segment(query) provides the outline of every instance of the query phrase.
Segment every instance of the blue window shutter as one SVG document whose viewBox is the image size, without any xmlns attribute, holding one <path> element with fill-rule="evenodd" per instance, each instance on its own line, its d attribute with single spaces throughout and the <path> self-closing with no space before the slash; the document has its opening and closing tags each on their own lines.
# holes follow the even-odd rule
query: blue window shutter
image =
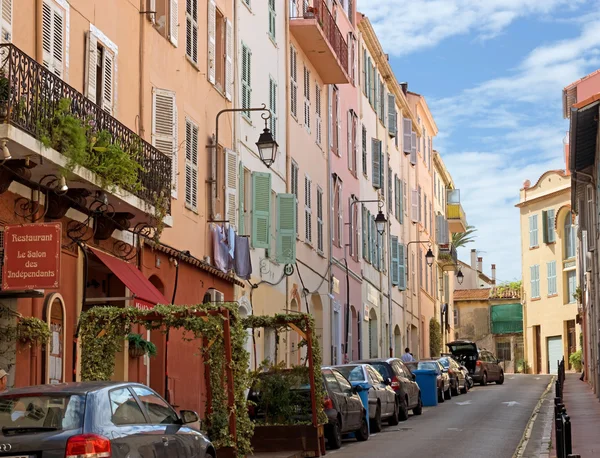
<svg viewBox="0 0 600 458">
<path fill-rule="evenodd" d="M 380 146 L 379 141 L 373 137 L 372 142 L 372 186 L 377 189 L 381 188 L 381 166 L 382 168 L 381 159 L 381 153 L 379 148 Z"/>
<path fill-rule="evenodd" d="M 252 199 L 253 204 L 252 213 L 252 245 L 256 248 L 263 248 L 268 249 L 270 242 L 270 227 L 271 195 L 271 173 L 252 172 L 252 190 L 253 194 Z"/>
<path fill-rule="evenodd" d="M 278 263 L 285 264 L 294 264 L 296 261 L 296 211 L 295 209 L 296 199 L 294 194 L 277 194 L 277 234 L 276 257 Z"/>
<path fill-rule="evenodd" d="M 392 285 L 397 286 L 399 283 L 399 251 L 398 236 L 391 236 L 391 264 L 390 268 L 392 279 Z"/>
<path fill-rule="evenodd" d="M 399 243 L 398 246 L 398 278 L 399 276 L 398 286 L 399 290 L 404 291 L 406 290 L 406 245 Z"/>
</svg>

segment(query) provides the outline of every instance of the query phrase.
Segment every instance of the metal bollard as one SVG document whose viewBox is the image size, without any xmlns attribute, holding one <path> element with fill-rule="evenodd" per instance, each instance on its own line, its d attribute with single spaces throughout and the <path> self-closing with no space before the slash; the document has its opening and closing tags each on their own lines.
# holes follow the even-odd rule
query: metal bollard
<svg viewBox="0 0 600 458">
<path fill-rule="evenodd" d="M 564 426 L 563 424 L 564 432 L 564 455 L 567 456 L 571 455 L 572 451 L 572 447 L 571 426 L 570 418 L 565 411 L 564 420 Z"/>
<path fill-rule="evenodd" d="M 566 455 L 564 453 L 563 421 L 562 414 L 555 417 L 555 428 L 556 444 L 557 458 L 566 458 Z"/>
</svg>

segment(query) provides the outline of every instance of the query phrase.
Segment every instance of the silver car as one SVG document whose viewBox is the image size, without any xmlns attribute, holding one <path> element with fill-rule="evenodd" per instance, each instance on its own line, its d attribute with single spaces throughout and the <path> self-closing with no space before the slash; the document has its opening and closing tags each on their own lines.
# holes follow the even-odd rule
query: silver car
<svg viewBox="0 0 600 458">
<path fill-rule="evenodd" d="M 390 425 L 397 425 L 399 422 L 399 409 L 396 400 L 396 394 L 391 387 L 389 382 L 386 382 L 378 371 L 372 366 L 368 364 L 347 364 L 334 367 L 345 376 L 350 381 L 352 385 L 361 385 L 365 384 L 369 385 L 368 395 L 369 413 L 371 432 L 379 432 L 382 428 L 382 420 L 387 420 Z"/>
</svg>

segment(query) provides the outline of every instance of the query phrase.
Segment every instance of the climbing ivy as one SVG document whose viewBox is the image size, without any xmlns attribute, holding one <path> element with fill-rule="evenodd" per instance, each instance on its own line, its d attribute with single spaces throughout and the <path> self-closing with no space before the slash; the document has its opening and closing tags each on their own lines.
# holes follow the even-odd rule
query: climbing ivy
<svg viewBox="0 0 600 458">
<path fill-rule="evenodd" d="M 439 323 L 436 318 L 431 318 L 429 325 L 430 347 L 430 356 L 435 357 L 439 356 L 441 351 L 442 337 L 441 328 Z"/>
</svg>

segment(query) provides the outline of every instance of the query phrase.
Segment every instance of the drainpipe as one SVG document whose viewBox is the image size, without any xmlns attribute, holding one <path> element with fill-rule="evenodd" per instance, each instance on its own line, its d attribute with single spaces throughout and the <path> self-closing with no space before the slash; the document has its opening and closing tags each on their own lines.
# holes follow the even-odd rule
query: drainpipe
<svg viewBox="0 0 600 458">
<path fill-rule="evenodd" d="M 327 92 L 327 113 L 328 111 L 326 144 L 327 152 L 327 181 L 328 185 L 327 206 L 327 210 L 329 214 L 328 223 L 328 231 L 330 235 L 328 245 L 328 259 L 329 265 L 332 265 L 333 235 L 332 224 L 334 215 L 333 214 L 332 203 L 333 187 L 331 175 L 331 150 L 330 146 L 331 142 L 330 138 L 333 129 L 332 122 L 332 112 L 330 112 L 329 107 L 333 107 L 332 101 L 333 91 L 333 86 L 329 84 Z M 335 330 L 334 327 L 334 307 L 333 300 L 329 296 L 330 322 L 330 351 L 331 363 L 333 363 L 336 350 L 334 343 Z M 333 273 L 330 273 L 330 292 Z M 344 243 L 344 256 L 346 260 L 346 247 Z M 346 288 L 349 289 L 349 282 Z M 339 138 L 338 140 L 338 149 L 339 147 Z M 349 301 L 349 297 L 346 299 Z"/>
<path fill-rule="evenodd" d="M 145 38 L 145 32 L 146 14 L 140 14 L 139 48 L 139 116 L 138 135 L 143 138 L 145 133 L 144 124 L 144 65 L 145 43 L 144 36 Z M 140 0 L 140 11 L 146 11 L 146 0 Z"/>
</svg>

